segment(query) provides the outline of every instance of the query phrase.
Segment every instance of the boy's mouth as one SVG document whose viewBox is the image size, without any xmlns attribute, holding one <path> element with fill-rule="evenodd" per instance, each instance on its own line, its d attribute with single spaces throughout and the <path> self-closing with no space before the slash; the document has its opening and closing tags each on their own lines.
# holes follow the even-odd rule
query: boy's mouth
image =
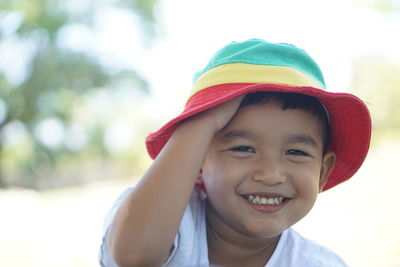
<svg viewBox="0 0 400 267">
<path fill-rule="evenodd" d="M 249 194 L 250 195 L 243 195 L 244 198 L 250 202 L 255 204 L 262 205 L 275 205 L 277 206 L 282 204 L 290 200 L 289 198 L 282 196 L 271 197 L 267 197 Z"/>
</svg>

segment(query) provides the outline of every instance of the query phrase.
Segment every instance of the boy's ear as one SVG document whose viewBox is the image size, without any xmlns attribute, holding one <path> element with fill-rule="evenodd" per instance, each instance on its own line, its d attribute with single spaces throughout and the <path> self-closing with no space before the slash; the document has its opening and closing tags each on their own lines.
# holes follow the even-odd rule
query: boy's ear
<svg viewBox="0 0 400 267">
<path fill-rule="evenodd" d="M 327 182 L 330 175 L 335 165 L 336 158 L 336 154 L 332 151 L 328 151 L 330 152 L 325 153 L 324 157 L 323 157 L 321 170 L 320 174 L 319 191 L 322 192 L 323 188 Z"/>
<path fill-rule="evenodd" d="M 198 177 L 197 175 L 196 182 L 195 180 L 196 185 L 203 185 L 203 183 L 202 170 L 201 168 Z"/>
</svg>

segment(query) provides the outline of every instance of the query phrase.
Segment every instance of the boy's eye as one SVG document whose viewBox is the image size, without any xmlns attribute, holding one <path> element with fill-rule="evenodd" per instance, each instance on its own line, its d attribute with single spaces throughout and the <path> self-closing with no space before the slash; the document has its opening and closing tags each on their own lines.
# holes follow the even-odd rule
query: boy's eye
<svg viewBox="0 0 400 267">
<path fill-rule="evenodd" d="M 252 147 L 248 146 L 236 146 L 238 147 L 234 147 L 229 150 L 233 151 L 240 152 L 255 153 L 255 151 Z"/>
<path fill-rule="evenodd" d="M 291 149 L 286 152 L 287 155 L 302 156 L 308 156 L 309 154 L 301 150 L 293 149 Z"/>
</svg>

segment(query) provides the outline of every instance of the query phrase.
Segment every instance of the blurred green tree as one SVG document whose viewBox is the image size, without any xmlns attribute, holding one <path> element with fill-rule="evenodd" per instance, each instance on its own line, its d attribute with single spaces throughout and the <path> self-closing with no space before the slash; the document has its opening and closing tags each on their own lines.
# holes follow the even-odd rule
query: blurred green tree
<svg viewBox="0 0 400 267">
<path fill-rule="evenodd" d="M 40 140 L 41 131 L 51 130 L 55 136 L 62 134 L 62 130 L 68 128 L 72 122 L 74 114 L 73 108 L 81 95 L 99 88 L 115 88 L 122 84 L 130 83 L 131 87 L 143 92 L 148 90 L 148 83 L 136 70 L 110 69 L 91 54 L 84 51 L 72 50 L 60 45 L 59 37 L 68 26 L 82 26 L 89 29 L 94 27 L 94 18 L 98 9 L 112 6 L 128 11 L 134 20 L 138 18 L 141 24 L 143 41 L 150 41 L 155 35 L 155 7 L 158 0 L 90 0 L 74 1 L 52 0 L 13 0 L 2 4 L 0 10 L 0 51 L 11 51 L 18 45 L 24 55 L 14 55 L 20 74 L 14 81 L 7 75 L 7 65 L 0 69 L 0 187 L 11 185 L 38 187 L 35 177 L 46 172 L 59 161 L 68 162 L 78 154 L 83 154 L 82 150 L 69 149 L 64 145 L 52 145 L 51 140 Z M 94 125 L 90 130 L 90 139 L 85 145 L 86 151 L 94 150 L 101 153 L 106 153 L 101 138 L 106 130 L 104 126 Z M 10 169 L 18 169 L 21 178 L 10 178 Z M 19 140 L 18 144 L 9 147 L 15 139 Z M 39 127 L 45 123 L 48 127 Z"/>
<path fill-rule="evenodd" d="M 382 13 L 386 15 L 394 14 L 400 12 L 400 5 L 399 1 L 393 0 L 353 0 L 353 1 L 357 6 L 369 8 L 377 11 Z"/>
<path fill-rule="evenodd" d="M 386 138 L 395 139 L 400 138 L 400 117 L 396 115 L 400 113 L 400 67 L 398 54 L 391 58 L 383 53 L 376 53 L 374 54 L 368 54 L 360 56 L 354 59 L 353 64 L 353 77 L 350 86 L 354 90 L 365 100 L 371 112 L 373 123 L 373 140 L 376 144 Z M 391 0 L 370 0 L 364 1 L 354 0 L 355 6 L 371 9 L 386 17 L 397 16 L 400 14 L 400 2 Z M 394 33 L 393 38 L 398 38 Z"/>
<path fill-rule="evenodd" d="M 373 123 L 373 127 L 374 139 L 376 142 L 380 141 L 384 138 L 400 138 L 400 117 L 396 114 L 400 114 L 400 65 L 391 59 L 379 54 L 373 55 L 366 55 L 356 58 L 353 63 L 353 78 L 351 84 L 351 88 L 357 92 L 367 104 L 371 112 Z"/>
</svg>

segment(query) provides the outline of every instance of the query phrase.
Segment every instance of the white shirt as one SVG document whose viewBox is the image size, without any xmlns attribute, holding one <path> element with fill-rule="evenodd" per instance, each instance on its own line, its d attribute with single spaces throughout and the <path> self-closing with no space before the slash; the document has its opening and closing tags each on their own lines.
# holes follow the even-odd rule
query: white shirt
<svg viewBox="0 0 400 267">
<path fill-rule="evenodd" d="M 176 237 L 174 243 L 174 249 L 163 266 L 168 267 L 209 267 L 205 213 L 205 202 L 200 196 L 201 192 L 194 190 L 184 214 Z M 282 233 L 276 249 L 265 267 L 339 267 L 348 266 L 340 257 L 330 250 L 310 240 L 303 237 L 293 229 L 289 228 Z M 108 232 L 113 219 L 118 209 L 122 202 L 132 189 L 128 189 L 117 199 L 105 220 L 103 240 L 100 252 L 100 262 L 101 266 L 110 267 L 117 267 L 108 250 L 107 244 Z"/>
</svg>

